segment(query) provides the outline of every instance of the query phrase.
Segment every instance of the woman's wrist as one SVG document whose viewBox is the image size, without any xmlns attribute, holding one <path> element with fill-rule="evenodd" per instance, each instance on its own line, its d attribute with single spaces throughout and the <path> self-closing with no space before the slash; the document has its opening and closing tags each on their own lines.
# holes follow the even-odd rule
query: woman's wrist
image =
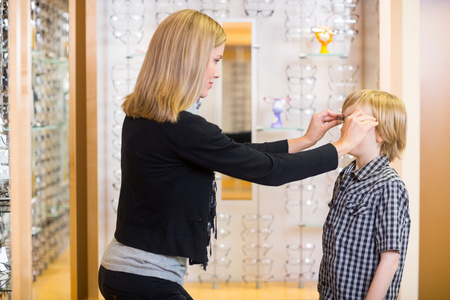
<svg viewBox="0 0 450 300">
<path fill-rule="evenodd" d="M 331 144 L 335 147 L 338 154 L 338 158 L 340 158 L 346 154 L 348 154 L 351 150 L 351 149 L 348 144 L 348 143 L 343 142 L 339 140 Z"/>
<path fill-rule="evenodd" d="M 289 153 L 296 153 L 304 150 L 310 147 L 315 145 L 317 141 L 313 141 L 311 140 L 307 137 L 306 136 L 302 136 L 302 137 L 295 138 L 293 139 L 289 139 L 288 142 Z"/>
</svg>

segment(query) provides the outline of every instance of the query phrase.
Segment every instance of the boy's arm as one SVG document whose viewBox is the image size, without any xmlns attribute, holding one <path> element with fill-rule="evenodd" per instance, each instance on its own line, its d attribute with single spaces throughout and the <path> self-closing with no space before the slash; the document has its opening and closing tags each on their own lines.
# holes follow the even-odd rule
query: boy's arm
<svg viewBox="0 0 450 300">
<path fill-rule="evenodd" d="M 388 289 L 397 270 L 399 262 L 400 254 L 395 251 L 387 251 L 381 253 L 381 258 L 375 274 L 370 286 L 366 299 L 367 300 L 384 299 Z"/>
</svg>

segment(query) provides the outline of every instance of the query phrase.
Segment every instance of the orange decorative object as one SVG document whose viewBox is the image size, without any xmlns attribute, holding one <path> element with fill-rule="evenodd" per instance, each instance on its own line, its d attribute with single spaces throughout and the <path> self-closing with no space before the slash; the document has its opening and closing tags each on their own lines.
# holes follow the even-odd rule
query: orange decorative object
<svg viewBox="0 0 450 300">
<path fill-rule="evenodd" d="M 321 44 L 322 46 L 320 52 L 320 54 L 329 54 L 329 52 L 327 48 L 327 46 L 332 40 L 333 33 L 330 27 L 326 26 L 320 26 L 322 27 L 318 27 L 316 32 L 315 35 L 317 39 Z"/>
</svg>

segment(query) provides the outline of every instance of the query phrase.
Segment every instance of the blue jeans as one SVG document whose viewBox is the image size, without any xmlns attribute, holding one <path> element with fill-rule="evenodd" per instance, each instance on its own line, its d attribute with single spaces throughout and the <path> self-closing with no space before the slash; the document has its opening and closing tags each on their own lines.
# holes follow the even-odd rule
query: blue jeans
<svg viewBox="0 0 450 300">
<path fill-rule="evenodd" d="M 182 286 L 174 282 L 166 280 L 160 278 L 143 276 L 123 272 L 111 271 L 106 269 L 102 266 L 100 266 L 98 279 L 100 291 L 106 300 L 172 300 L 193 300 L 193 299 Z"/>
</svg>

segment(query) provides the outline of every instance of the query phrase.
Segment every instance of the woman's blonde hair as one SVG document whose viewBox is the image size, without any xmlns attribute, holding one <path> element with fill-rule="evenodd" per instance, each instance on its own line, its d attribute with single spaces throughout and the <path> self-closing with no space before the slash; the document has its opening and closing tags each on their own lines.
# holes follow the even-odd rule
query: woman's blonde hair
<svg viewBox="0 0 450 300">
<path fill-rule="evenodd" d="M 208 16 L 195 10 L 186 9 L 175 12 L 164 19 L 155 31 L 151 40 L 133 92 L 126 97 L 122 107 L 126 115 L 136 118 L 140 117 L 160 122 L 176 122 L 179 113 L 193 105 L 200 95 L 206 69 L 211 52 L 214 48 L 225 43 L 226 37 L 224 30 L 218 23 Z"/>
<path fill-rule="evenodd" d="M 342 107 L 342 111 L 345 111 L 349 106 L 358 107 L 362 109 L 367 108 L 371 109 L 374 117 L 376 118 L 379 124 L 375 128 L 376 131 L 383 140 L 381 147 L 381 154 L 386 155 L 390 162 L 391 162 L 397 158 L 399 158 L 406 146 L 406 138 L 407 116 L 404 104 L 399 98 L 387 92 L 379 90 L 359 90 L 348 95 Z"/>
</svg>

